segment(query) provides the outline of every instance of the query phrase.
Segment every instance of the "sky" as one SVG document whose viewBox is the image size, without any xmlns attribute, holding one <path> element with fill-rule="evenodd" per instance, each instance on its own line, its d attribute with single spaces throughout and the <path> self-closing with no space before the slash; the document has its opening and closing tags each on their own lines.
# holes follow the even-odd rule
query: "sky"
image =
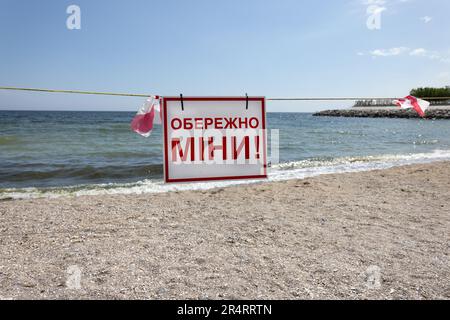
<svg viewBox="0 0 450 320">
<path fill-rule="evenodd" d="M 197 96 L 264 96 L 268 98 L 285 97 L 404 97 L 413 87 L 450 85 L 450 18 L 450 0 L 272 0 L 189 0 L 131 0 L 127 1 L 105 0 L 39 0 L 0 0 L 0 86 L 139 93 L 147 94 Z M 121 110 L 136 111 L 145 98 L 136 98 L 0 91 L 0 109 L 13 110 Z M 305 112 L 350 106 L 348 102 L 268 102 L 268 111 Z M 80 8 L 79 29 L 72 29 L 78 21 L 67 9 L 71 4 Z"/>
</svg>

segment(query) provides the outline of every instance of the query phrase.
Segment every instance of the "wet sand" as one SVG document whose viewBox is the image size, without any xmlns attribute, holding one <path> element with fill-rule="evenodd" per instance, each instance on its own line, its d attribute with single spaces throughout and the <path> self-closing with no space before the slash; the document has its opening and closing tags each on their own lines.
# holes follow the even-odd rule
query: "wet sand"
<svg viewBox="0 0 450 320">
<path fill-rule="evenodd" d="M 431 164 L 401 167 L 380 171 L 327 175 L 302 180 L 244 185 L 205 191 L 190 191 L 158 194 L 70 197 L 54 199 L 0 201 L 0 299 L 48 299 L 69 298 L 92 299 L 292 299 L 450 299 L 450 161 Z"/>
</svg>

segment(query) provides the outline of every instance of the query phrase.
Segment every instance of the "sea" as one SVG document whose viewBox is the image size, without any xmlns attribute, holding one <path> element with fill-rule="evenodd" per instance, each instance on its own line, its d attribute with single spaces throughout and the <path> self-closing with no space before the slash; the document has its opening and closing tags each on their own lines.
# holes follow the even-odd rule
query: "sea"
<svg viewBox="0 0 450 320">
<path fill-rule="evenodd" d="M 76 112 L 42 111 L 0 111 L 0 200 L 105 194 L 138 194 L 214 188 L 243 183 L 256 183 L 260 181 L 230 181 L 169 184 L 163 183 L 162 129 L 158 125 L 150 137 L 144 138 L 131 131 L 129 126 L 135 112 Z M 273 158 L 268 180 L 275 181 L 306 178 L 323 174 L 364 171 L 388 168 L 396 166 L 445 160 L 450 160 L 450 120 L 315 117 L 309 113 L 267 113 L 267 123 L 269 130 L 276 129 L 279 133 L 279 160 Z M 269 141 L 269 160 L 271 154 Z"/>
</svg>

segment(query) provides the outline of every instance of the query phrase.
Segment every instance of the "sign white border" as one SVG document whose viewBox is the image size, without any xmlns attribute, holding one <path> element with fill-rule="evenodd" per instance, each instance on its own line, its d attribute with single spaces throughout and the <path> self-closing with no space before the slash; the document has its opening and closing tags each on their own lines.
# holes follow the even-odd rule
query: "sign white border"
<svg viewBox="0 0 450 320">
<path fill-rule="evenodd" d="M 181 97 L 162 97 L 162 105 L 163 145 L 164 167 L 164 180 L 166 183 L 187 182 L 211 181 L 224 180 L 256 179 L 263 179 L 267 178 L 267 155 L 266 124 L 265 97 Z M 170 178 L 169 164 L 168 162 L 169 158 L 168 154 L 169 150 L 168 138 L 168 114 L 167 110 L 168 106 L 168 102 L 180 102 L 177 105 L 181 113 L 181 101 L 185 102 L 194 101 L 212 102 L 225 101 L 243 101 L 242 107 L 245 108 L 246 101 L 251 102 L 260 102 L 261 106 L 261 119 L 262 121 L 261 126 L 263 138 L 262 143 L 263 162 L 261 166 L 263 170 L 263 173 L 258 175 L 225 176 L 221 176 L 190 178 Z"/>
</svg>

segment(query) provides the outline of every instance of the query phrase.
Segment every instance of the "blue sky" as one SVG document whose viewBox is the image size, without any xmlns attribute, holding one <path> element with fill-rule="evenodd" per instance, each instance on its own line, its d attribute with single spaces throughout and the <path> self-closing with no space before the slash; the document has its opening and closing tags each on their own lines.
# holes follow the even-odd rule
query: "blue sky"
<svg viewBox="0 0 450 320">
<path fill-rule="evenodd" d="M 143 0 L 116 1 L 94 0 L 50 1 L 0 0 L 0 86 L 10 86 L 143 93 L 166 95 L 244 95 L 263 95 L 267 97 L 386 96 L 405 96 L 413 86 L 450 86 L 449 0 L 366 0 L 318 1 L 282 0 L 274 1 L 252 0 L 226 0 L 155 1 Z M 143 99 L 59 94 L 25 93 L 0 91 L 0 109 L 93 110 L 137 110 Z M 268 111 L 296 111 L 305 112 L 335 107 L 346 107 L 346 103 L 312 102 L 270 102 Z M 66 27 L 67 7 L 74 4 L 81 8 L 81 30 L 70 30 Z M 370 30 L 366 22 L 374 12 L 380 17 L 380 29 Z"/>
</svg>

